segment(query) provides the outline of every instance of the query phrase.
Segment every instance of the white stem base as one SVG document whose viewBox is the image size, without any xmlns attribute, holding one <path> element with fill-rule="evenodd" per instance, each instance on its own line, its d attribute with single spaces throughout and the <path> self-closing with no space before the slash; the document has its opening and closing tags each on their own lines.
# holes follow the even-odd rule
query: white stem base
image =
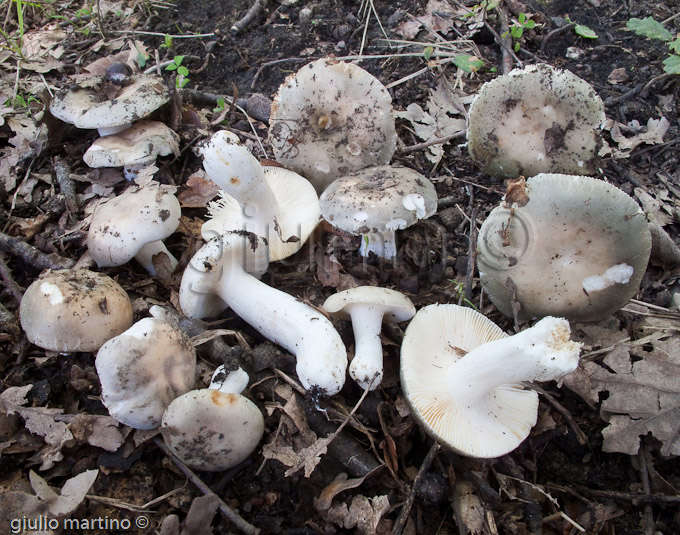
<svg viewBox="0 0 680 535">
<path fill-rule="evenodd" d="M 160 240 L 146 244 L 135 256 L 135 260 L 151 275 L 155 277 L 156 273 L 152 260 L 155 255 L 160 254 L 164 254 L 169 258 L 173 272 L 178 265 L 178 261 L 169 251 L 161 240 Z"/>
<path fill-rule="evenodd" d="M 383 373 L 383 351 L 380 336 L 383 316 L 382 312 L 374 307 L 364 306 L 355 306 L 349 311 L 351 318 L 355 342 L 355 355 L 350 364 L 349 369 L 350 376 L 364 389 L 371 385 L 370 390 L 374 390 L 382 383 Z"/>
<path fill-rule="evenodd" d="M 361 244 L 359 250 L 360 256 L 368 257 L 370 252 L 372 252 L 378 256 L 392 261 L 397 256 L 396 239 L 395 231 L 385 231 L 381 233 L 371 233 L 361 236 Z"/>
</svg>

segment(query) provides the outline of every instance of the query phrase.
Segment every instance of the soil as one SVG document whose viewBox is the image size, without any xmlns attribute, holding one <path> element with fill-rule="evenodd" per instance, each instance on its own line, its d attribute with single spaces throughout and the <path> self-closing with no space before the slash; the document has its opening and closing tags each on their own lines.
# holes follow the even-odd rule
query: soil
<svg viewBox="0 0 680 535">
<path fill-rule="evenodd" d="M 385 377 L 382 386 L 365 397 L 353 417 L 308 477 L 302 470 L 290 474 L 279 458 L 266 459 L 262 451 L 300 450 L 337 429 L 364 393 L 349 380 L 338 396 L 327 398 L 296 392 L 295 362 L 228 310 L 206 326 L 238 332 L 198 346 L 202 383 L 217 364 L 243 365 L 251 375 L 250 397 L 265 414 L 265 435 L 253 456 L 227 472 L 196 472 L 196 477 L 262 533 L 441 533 L 562 534 L 584 532 L 624 535 L 680 533 L 680 466 L 673 457 L 663 457 L 653 436 L 643 437 L 639 456 L 604 452 L 602 431 L 606 426 L 598 407 L 554 383 L 544 384 L 538 425 L 518 449 L 496 460 L 465 459 L 443 448 L 428 459 L 433 443 L 409 414 L 399 383 L 399 326 L 384 331 Z M 488 26 L 472 31 L 460 20 L 438 39 L 469 38 L 485 65 L 472 75 L 427 62 L 423 57 L 383 57 L 396 52 L 384 35 L 396 40 L 399 24 L 425 12 L 426 2 L 372 0 L 375 13 L 367 17 L 356 1 L 336 0 L 267 2 L 253 24 L 234 36 L 229 28 L 249 10 L 251 1 L 201 2 L 179 0 L 175 3 L 150 3 L 136 9 L 136 37 L 163 60 L 182 54 L 189 74 L 185 93 L 159 116 L 175 127 L 181 138 L 181 156 L 159 159 L 157 180 L 177 186 L 180 193 L 194 190 L 186 181 L 202 167 L 195 144 L 225 124 L 244 138 L 259 158 L 272 156 L 260 150 L 253 131 L 266 141 L 267 121 L 248 122 L 234 107 L 215 125 L 206 121 L 216 117 L 214 95 L 247 98 L 256 92 L 271 99 L 285 77 L 315 57 L 357 55 L 364 39 L 364 55 L 383 56 L 360 63 L 390 89 L 396 111 L 418 102 L 423 108 L 431 90 L 444 78 L 468 96 L 502 71 L 502 50 L 492 32 L 503 33 L 496 9 L 489 11 Z M 393 160 L 432 177 L 440 200 L 439 213 L 401 233 L 398 261 L 362 260 L 357 253 L 358 240 L 323 223 L 299 253 L 287 261 L 272 264 L 262 281 L 318 307 L 333 292 L 352 285 L 379 285 L 405 291 L 417 307 L 437 303 L 471 303 L 510 334 L 516 328 L 512 320 L 501 315 L 484 296 L 476 273 L 469 277 L 470 219 L 480 225 L 505 192 L 503 181 L 486 176 L 470 159 L 461 139 L 449 141 L 437 166 L 428 161 L 425 150 L 402 150 L 422 142 L 404 119 L 397 122 L 402 146 Z M 539 24 L 522 35 L 517 58 L 527 64 L 542 62 L 570 70 L 591 84 L 605 103 L 607 116 L 625 125 L 666 117 L 671 126 L 660 144 L 638 146 L 624 158 L 602 157 L 596 174 L 632 195 L 636 187 L 655 192 L 663 176 L 671 192 L 680 190 L 678 76 L 661 76 L 667 46 L 625 30 L 629 18 L 652 16 L 676 35 L 680 32 L 679 2 L 581 0 L 500 3 L 511 20 L 526 12 Z M 110 499 L 86 498 L 71 517 L 135 519 L 143 512 L 150 524 L 138 533 L 177 533 L 164 520 L 174 513 L 184 523 L 196 498 L 205 494 L 174 465 L 153 436 L 119 426 L 126 440 L 112 452 L 75 437 L 61 446 L 63 457 L 46 470 L 40 470 L 45 439 L 16 414 L 0 414 L 0 468 L 2 490 L 30 492 L 28 473 L 35 470 L 55 488 L 85 469 L 101 470 L 88 495 Z M 28 343 L 18 325 L 18 306 L 9 280 L 24 290 L 46 267 L 14 249 L 2 255 L 2 389 L 29 385 L 28 406 L 63 410 L 64 414 L 106 415 L 92 353 L 54 355 Z M 1 221 L 5 231 L 47 253 L 77 261 L 87 250 L 83 207 L 71 209 L 59 184 L 42 181 L 15 206 L 14 191 L 3 192 Z M 11 167 L 19 185 L 32 174 L 53 176 L 55 157 L 60 159 L 81 179 L 74 183 L 79 195 L 91 191 L 91 173 L 80 160 L 88 142 L 95 137 L 45 118 L 51 135 L 44 145 Z M 100 270 L 114 277 L 131 296 L 137 319 L 146 316 L 151 305 L 176 306 L 181 272 L 164 271 L 154 278 L 132 263 Z M 653 259 L 635 299 L 668 310 L 680 279 L 678 267 Z M 200 245 L 198 229 L 207 209 L 186 205 L 181 230 L 166 242 L 183 267 Z M 78 47 L 91 37 L 72 31 L 64 45 L 68 51 L 83 51 L 79 62 L 44 75 L 57 88 L 105 51 Z M 225 516 L 195 513 L 202 527 L 185 526 L 188 533 L 231 533 L 240 531 Z M 639 316 L 618 311 L 614 321 L 634 339 Z M 342 474 L 355 479 L 324 509 L 317 500 L 334 491 Z M 570 28 L 556 32 L 568 19 L 593 29 L 598 39 L 581 38 Z M 346 346 L 354 349 L 350 322 L 336 322 Z M 207 34 L 202 38 L 173 39 L 170 49 L 163 48 L 165 34 Z M 675 218 L 664 228 L 678 244 L 677 196 Z M 133 29 L 107 20 L 102 32 Z M 37 224 L 34 233 L 12 224 L 18 221 Z M 422 29 L 413 40 L 425 42 L 432 36 Z M 162 76 L 173 86 L 173 73 L 163 69 Z M 625 75 L 614 84 L 611 73 L 617 69 Z M 312 9 L 311 19 L 300 22 L 304 9 Z M 397 519 L 411 507 L 404 525 Z M 41 27 L 39 13 L 29 23 Z M 112 185 L 117 194 L 127 183 Z"/>
</svg>

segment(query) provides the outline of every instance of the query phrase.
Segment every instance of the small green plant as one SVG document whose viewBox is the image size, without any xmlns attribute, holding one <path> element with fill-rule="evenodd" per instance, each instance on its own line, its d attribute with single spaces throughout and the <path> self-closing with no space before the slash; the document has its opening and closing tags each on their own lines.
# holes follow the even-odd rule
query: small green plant
<svg viewBox="0 0 680 535">
<path fill-rule="evenodd" d="M 160 48 L 164 48 L 169 49 L 172 47 L 173 42 L 173 38 L 170 34 L 165 34 L 164 39 L 164 43 L 160 45 Z"/>
<path fill-rule="evenodd" d="M 189 70 L 181 64 L 185 56 L 179 55 L 174 57 L 171 63 L 165 67 L 166 70 L 171 71 L 176 71 L 177 75 L 175 81 L 176 88 L 184 88 L 189 81 L 188 74 L 189 76 Z"/>
<path fill-rule="evenodd" d="M 478 71 L 483 65 L 483 61 L 476 56 L 468 54 L 459 54 L 454 57 L 453 62 L 456 66 L 465 72 L 470 73 Z"/>
<path fill-rule="evenodd" d="M 224 98 L 222 97 L 221 97 L 217 99 L 216 106 L 213 110 L 214 113 L 220 113 L 224 111 L 226 103 Z"/>
<path fill-rule="evenodd" d="M 597 39 L 598 35 L 590 28 L 586 25 L 576 24 L 574 28 L 574 31 L 578 36 L 589 39 Z"/>
<path fill-rule="evenodd" d="M 454 292 L 457 296 L 459 301 L 460 302 L 464 303 L 475 310 L 475 311 L 479 312 L 478 308 L 465 296 L 465 292 L 464 288 L 465 284 L 461 281 L 456 281 L 452 279 L 447 279 L 454 287 Z"/>
<path fill-rule="evenodd" d="M 648 38 L 662 41 L 666 43 L 670 51 L 669 55 L 663 62 L 663 70 L 668 74 L 680 74 L 680 36 L 676 35 L 674 38 L 670 31 L 665 28 L 663 24 L 650 17 L 643 18 L 645 19 L 632 18 L 628 20 L 626 27 L 637 34 Z"/>
<path fill-rule="evenodd" d="M 520 41 L 523 35 L 525 30 L 532 29 L 536 26 L 536 22 L 533 20 L 528 18 L 525 13 L 520 13 L 517 20 L 513 22 L 509 29 L 510 34 L 515 42 L 514 47 L 513 46 L 515 52 L 518 52 L 520 48 Z"/>
</svg>

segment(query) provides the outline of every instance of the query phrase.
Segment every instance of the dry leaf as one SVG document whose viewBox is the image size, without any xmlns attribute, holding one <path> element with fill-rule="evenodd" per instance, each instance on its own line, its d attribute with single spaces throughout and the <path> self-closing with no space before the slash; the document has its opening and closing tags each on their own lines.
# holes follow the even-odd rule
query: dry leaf
<svg viewBox="0 0 680 535">
<path fill-rule="evenodd" d="M 210 527 L 219 505 L 217 496 L 214 494 L 207 495 L 198 497 L 193 500 L 186 518 L 185 526 L 180 535 L 209 535 L 214 532 Z"/>
<path fill-rule="evenodd" d="M 486 535 L 490 533 L 486 521 L 486 517 L 484 505 L 475 492 L 474 486 L 469 482 L 462 480 L 456 480 L 454 488 L 454 496 L 453 505 L 455 516 L 459 525 L 463 525 L 469 534 L 474 535 Z"/>
<path fill-rule="evenodd" d="M 457 11 L 452 8 L 450 3 L 443 0 L 429 0 L 426 7 L 424 14 L 416 17 L 410 17 L 395 28 L 395 32 L 407 39 L 413 39 L 423 27 L 444 34 L 448 33 L 453 27 L 457 16 L 467 11 Z"/>
<path fill-rule="evenodd" d="M 107 451 L 117 451 L 126 439 L 119 429 L 119 422 L 114 418 L 110 416 L 83 414 L 77 414 L 68 427 L 76 439 L 83 443 L 87 443 L 93 446 L 101 448 Z"/>
<path fill-rule="evenodd" d="M 599 153 L 600 156 L 611 155 L 617 158 L 622 158 L 627 157 L 632 150 L 641 144 L 646 144 L 651 145 L 663 143 L 663 138 L 670 126 L 669 122 L 664 116 L 659 119 L 654 119 L 650 118 L 647 123 L 646 131 L 627 137 L 621 132 L 621 124 L 611 119 L 606 119 L 604 129 L 610 131 L 611 138 L 617 143 L 618 147 L 612 147 L 605 143 Z M 640 128 L 639 124 L 633 123 L 630 125 L 634 128 Z"/>
<path fill-rule="evenodd" d="M 387 496 L 378 496 L 370 499 L 361 495 L 353 496 L 349 507 L 344 503 L 337 505 L 326 512 L 325 519 L 331 522 L 342 528 L 349 529 L 355 528 L 361 535 L 375 535 L 378 524 L 383 515 L 390 509 L 390 504 Z"/>
<path fill-rule="evenodd" d="M 212 180 L 208 179 L 204 171 L 201 170 L 193 174 L 187 179 L 186 184 L 187 188 L 178 194 L 177 197 L 183 207 L 196 208 L 202 208 L 206 207 L 207 203 L 217 195 L 220 189 Z"/>
<path fill-rule="evenodd" d="M 41 506 L 46 506 L 50 516 L 66 516 L 72 513 L 82 502 L 96 479 L 99 470 L 88 470 L 66 481 L 61 490 L 59 495 L 51 489 L 45 480 L 31 470 L 29 476 L 33 488 L 37 496 L 42 501 Z"/>
<path fill-rule="evenodd" d="M 362 477 L 349 479 L 348 478 L 347 474 L 343 473 L 338 474 L 334 481 L 325 487 L 318 498 L 314 498 L 314 502 L 315 508 L 319 511 L 324 511 L 330 509 L 334 497 L 345 490 L 355 488 L 361 485 L 371 472 Z"/>
</svg>

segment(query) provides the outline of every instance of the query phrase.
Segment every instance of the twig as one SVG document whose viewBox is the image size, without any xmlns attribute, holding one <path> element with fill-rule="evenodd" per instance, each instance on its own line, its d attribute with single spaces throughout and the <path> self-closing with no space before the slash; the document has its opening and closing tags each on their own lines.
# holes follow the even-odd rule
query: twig
<svg viewBox="0 0 680 535">
<path fill-rule="evenodd" d="M 53 166 L 56 180 L 59 186 L 61 192 L 65 197 L 67 209 L 72 213 L 76 213 L 79 207 L 76 192 L 75 182 L 70 178 L 71 170 L 67 164 L 59 157 L 55 156 L 53 160 Z"/>
<path fill-rule="evenodd" d="M 218 507 L 223 516 L 233 523 L 236 528 L 249 535 L 259 535 L 260 529 L 254 526 L 241 517 L 238 513 L 231 508 L 218 496 L 188 467 L 178 458 L 174 454 L 160 438 L 156 437 L 152 440 L 170 459 L 198 489 L 206 495 L 215 495 L 218 501 Z"/>
<path fill-rule="evenodd" d="M 575 27 L 577 25 L 574 23 L 570 23 L 565 25 L 551 31 L 542 39 L 541 45 L 539 50 L 540 54 L 545 55 L 545 51 L 548 43 L 552 38 L 561 33 L 569 30 Z"/>
<path fill-rule="evenodd" d="M 241 19 L 235 22 L 230 29 L 231 35 L 236 35 L 252 24 L 255 20 L 264 10 L 266 4 L 266 0 L 255 0 L 255 2 Z"/>
<path fill-rule="evenodd" d="M 477 208 L 474 207 L 470 218 L 471 222 L 469 231 L 468 256 L 466 276 L 464 289 L 465 295 L 465 299 L 471 303 L 472 298 L 472 284 L 474 275 L 476 260 L 476 256 L 477 228 L 475 223 L 477 215 Z"/>
<path fill-rule="evenodd" d="M 405 154 L 409 153 L 426 148 L 433 145 L 439 144 L 443 144 L 454 139 L 465 137 L 465 131 L 461 131 L 450 135 L 437 138 L 433 138 L 427 141 L 420 143 L 404 147 L 398 150 L 399 152 Z"/>
<path fill-rule="evenodd" d="M 5 254 L 0 252 L 0 275 L 5 283 L 6 287 L 7 287 L 17 303 L 20 304 L 23 296 L 23 292 L 20 286 L 16 282 L 13 277 L 11 271 L 7 265 L 5 261 Z"/>
<path fill-rule="evenodd" d="M 586 435 L 583 433 L 574 420 L 570 412 L 549 393 L 537 384 L 532 383 L 527 386 L 543 396 L 557 412 L 559 412 L 572 430 L 576 438 L 580 445 L 584 446 L 588 445 L 588 441 Z"/>
<path fill-rule="evenodd" d="M 644 493 L 648 495 L 651 493 L 648 469 L 647 466 L 647 456 L 648 450 L 647 446 L 643 444 L 639 451 L 638 455 L 639 465 L 640 463 L 639 471 Z M 646 503 L 643 508 L 644 531 L 645 535 L 652 535 L 656 532 L 652 506 L 650 503 Z"/>
<path fill-rule="evenodd" d="M 45 253 L 18 238 L 9 236 L 7 234 L 0 232 L 0 250 L 4 251 L 20 258 L 23 262 L 41 270 L 48 269 L 69 269 L 75 264 L 74 260 L 65 258 L 55 253 Z"/>
<path fill-rule="evenodd" d="M 521 68 L 523 63 L 516 55 L 512 49 L 512 38 L 510 34 L 509 24 L 507 14 L 503 8 L 499 5 L 498 12 L 501 25 L 501 32 L 500 36 L 488 22 L 484 22 L 485 26 L 493 33 L 496 40 L 501 47 L 502 55 L 502 73 L 507 74 L 512 70 L 513 64 L 513 58 Z"/>
<path fill-rule="evenodd" d="M 422 463 L 416 476 L 411 486 L 411 488 L 393 528 L 391 535 L 401 535 L 404 527 L 407 521 L 416 496 L 417 491 L 421 484 L 423 478 L 427 472 L 440 448 L 439 443 L 434 442 Z"/>
</svg>

